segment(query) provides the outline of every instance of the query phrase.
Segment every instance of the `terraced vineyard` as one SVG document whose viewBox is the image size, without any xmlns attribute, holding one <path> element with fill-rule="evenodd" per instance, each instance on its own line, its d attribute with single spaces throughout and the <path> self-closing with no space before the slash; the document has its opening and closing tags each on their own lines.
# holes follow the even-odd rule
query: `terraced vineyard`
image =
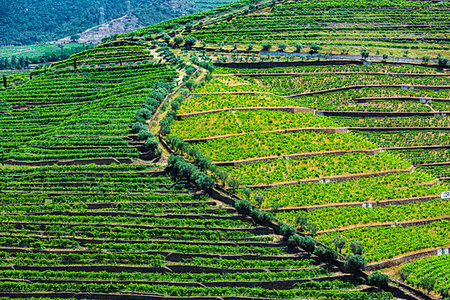
<svg viewBox="0 0 450 300">
<path fill-rule="evenodd" d="M 446 255 L 424 258 L 446 252 L 450 245 L 450 204 L 445 192 L 449 191 L 449 110 L 450 73 L 445 67 L 448 4 L 428 1 L 343 1 L 241 1 L 211 11 L 164 22 L 123 36 L 34 73 L 14 88 L 6 82 L 0 93 L 1 162 L 0 175 L 0 297 L 30 298 L 161 299 L 171 296 L 177 299 L 318 299 L 425 299 L 429 296 L 401 283 L 392 284 L 384 274 L 370 272 L 395 267 L 387 272 L 425 291 L 424 273 L 436 279 L 436 286 L 427 291 L 445 295 L 449 283 L 437 278 L 447 276 Z M 320 45 L 331 52 L 348 50 L 346 56 L 363 46 L 399 54 L 400 49 L 410 49 L 415 53 L 441 56 L 429 63 L 394 62 L 382 57 L 370 61 L 351 58 L 283 61 L 266 58 L 275 49 L 262 44 L 290 42 Z M 231 62 L 217 57 L 233 48 L 235 57 L 248 43 L 255 43 L 252 60 Z M 292 53 L 292 44 L 280 50 Z"/>
<path fill-rule="evenodd" d="M 55 64 L 55 68 L 44 73 L 34 75 L 33 79 L 18 87 L 6 90 L 0 94 L 0 102 L 8 103 L 0 117 L 1 134 L 0 145 L 5 160 L 41 162 L 48 161 L 52 164 L 57 160 L 108 158 L 121 158 L 126 159 L 139 157 L 139 151 L 122 138 L 129 134 L 129 126 L 133 121 L 136 111 L 145 104 L 146 97 L 156 83 L 162 81 L 173 81 L 176 75 L 175 71 L 165 65 L 141 60 L 139 64 L 132 64 L 137 56 L 141 56 L 142 48 L 131 47 L 135 56 L 124 56 L 123 64 L 116 63 L 115 57 L 111 57 L 107 66 L 89 67 L 81 67 L 81 60 L 78 64 L 78 68 L 57 68 L 64 64 L 73 65 L 70 61 Z M 82 55 L 88 57 L 92 52 L 106 55 L 104 51 L 91 50 Z M 114 53 L 118 47 L 114 47 L 108 53 Z"/>
<path fill-rule="evenodd" d="M 410 131 L 407 127 L 397 128 L 391 131 L 368 131 L 361 125 L 349 126 L 349 121 L 364 119 L 379 110 L 379 105 L 384 105 L 383 110 L 393 115 L 378 116 L 379 121 L 406 118 L 395 116 L 401 109 L 395 105 L 412 102 L 403 108 L 407 114 L 419 111 L 411 105 L 419 105 L 436 112 L 432 105 L 416 102 L 385 99 L 386 95 L 404 96 L 407 90 L 400 88 L 356 88 L 341 92 L 331 90 L 324 94 L 285 96 L 290 94 L 309 93 L 319 90 L 339 89 L 355 80 L 342 73 L 341 68 L 332 76 L 325 76 L 318 70 L 310 74 L 310 67 L 295 67 L 298 76 L 271 76 L 264 73 L 289 73 L 292 68 L 258 71 L 240 69 L 235 73 L 246 74 L 237 78 L 229 68 L 229 75 L 221 68 L 220 76 L 192 92 L 180 110 L 183 114 L 174 125 L 173 132 L 189 141 L 195 142 L 194 146 L 219 164 L 232 177 L 238 179 L 241 186 L 253 189 L 250 193 L 242 189 L 241 196 L 249 198 L 266 209 L 276 208 L 279 219 L 292 224 L 302 215 L 318 226 L 318 239 L 331 246 L 334 235 L 345 237 L 348 242 L 366 240 L 361 230 L 366 230 L 372 241 L 366 243 L 366 257 L 372 262 L 391 259 L 398 255 L 427 248 L 447 246 L 450 242 L 447 229 L 437 235 L 435 240 L 423 243 L 418 235 L 419 244 L 415 245 L 411 239 L 404 245 L 392 237 L 392 249 L 386 251 L 386 234 L 401 237 L 408 232 L 423 232 L 437 226 L 445 228 L 448 215 L 448 200 L 437 198 L 450 187 L 444 183 L 437 184 L 436 178 L 413 168 L 411 164 L 415 165 L 448 161 L 447 149 L 449 141 L 446 130 L 421 130 L 421 124 L 410 124 L 417 129 Z M 403 65 L 404 76 L 398 72 L 395 78 L 397 84 L 409 86 L 413 83 L 428 86 L 427 90 L 407 89 L 419 97 L 427 97 L 435 86 L 447 86 L 447 76 L 414 77 L 413 66 L 408 73 L 407 65 Z M 380 79 L 389 77 L 378 75 L 367 75 L 366 67 L 353 65 L 349 68 L 363 77 L 367 86 L 380 84 Z M 355 102 L 356 110 L 345 99 L 367 96 L 386 100 L 381 102 Z M 346 117 L 347 125 L 335 113 L 349 110 L 367 113 Z M 449 118 L 431 116 L 431 125 L 439 129 Z M 258 93 L 261 88 L 275 94 L 238 94 L 236 88 Z M 370 66 L 372 71 L 389 70 L 389 65 L 378 64 Z M 342 101 L 342 108 L 329 106 L 333 100 Z M 190 129 L 193 123 L 200 124 L 199 132 Z M 264 200 L 259 204 L 256 195 L 262 195 Z M 420 225 L 425 219 L 434 223 Z M 306 81 L 315 88 L 305 88 Z M 229 110 L 215 111 L 221 106 Z M 263 124 L 265 119 L 272 121 L 267 125 Z M 386 233 L 373 236 L 378 231 Z M 242 82 L 237 86 L 230 82 Z M 216 96 L 215 92 L 224 92 Z M 227 94 L 231 90 L 236 92 Z"/>
<path fill-rule="evenodd" d="M 205 26 L 193 33 L 193 36 L 208 43 L 215 44 L 224 43 L 230 45 L 237 44 L 256 44 L 267 50 L 275 50 L 277 45 L 283 43 L 293 45 L 297 43 L 304 45 L 320 45 L 326 51 L 358 53 L 360 48 L 379 49 L 382 54 L 400 56 L 404 54 L 405 49 L 410 50 L 406 55 L 419 49 L 423 51 L 448 50 L 445 45 L 448 31 L 448 6 L 445 2 L 435 3 L 431 1 L 385 1 L 381 3 L 376 1 L 346 1 L 340 2 L 324 0 L 319 2 L 297 1 L 285 1 L 267 8 L 237 16 L 231 20 L 224 21 Z"/>
<path fill-rule="evenodd" d="M 271 228 L 255 225 L 250 217 L 237 214 L 235 209 L 209 197 L 186 182 L 173 182 L 166 172 L 157 171 L 155 167 L 126 165 L 94 166 L 73 166 L 25 168 L 2 168 L 2 177 L 0 254 L 2 258 L 0 273 L 2 278 L 11 278 L 1 282 L 1 295 L 42 295 L 63 296 L 74 292 L 84 297 L 101 293 L 113 293 L 113 299 L 138 291 L 142 297 L 157 294 L 179 296 L 222 295 L 237 295 L 269 297 L 342 297 L 358 299 L 369 297 L 370 293 L 361 292 L 365 288 L 350 276 L 336 273 L 336 269 L 321 263 L 305 252 L 301 252 L 281 241 Z M 320 277 L 320 282 L 310 281 Z"/>
</svg>

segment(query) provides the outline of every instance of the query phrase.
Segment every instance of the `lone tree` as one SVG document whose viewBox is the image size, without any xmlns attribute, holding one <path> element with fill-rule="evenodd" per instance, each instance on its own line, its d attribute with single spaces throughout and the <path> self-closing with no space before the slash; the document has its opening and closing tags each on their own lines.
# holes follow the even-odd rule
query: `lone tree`
<svg viewBox="0 0 450 300">
<path fill-rule="evenodd" d="M 313 53 L 319 53 L 317 52 L 322 49 L 321 48 L 319 45 L 316 44 L 314 44 L 310 46 L 310 51 L 311 55 Z"/>
<path fill-rule="evenodd" d="M 361 49 L 361 56 L 363 60 L 366 60 L 369 56 L 369 51 L 366 49 Z"/>
<path fill-rule="evenodd" d="M 190 49 L 197 42 L 197 39 L 194 37 L 189 36 L 185 38 L 185 46 Z"/>
<path fill-rule="evenodd" d="M 264 44 L 263 42 L 262 49 L 264 51 L 269 51 L 271 49 L 272 45 L 271 43 L 265 42 Z"/>
<path fill-rule="evenodd" d="M 383 274 L 377 271 L 378 272 L 373 273 L 368 276 L 368 284 L 374 286 L 381 288 L 387 287 L 389 283 L 389 276 L 385 274 Z"/>
<path fill-rule="evenodd" d="M 351 251 L 356 255 L 362 255 L 364 252 L 364 245 L 360 242 L 352 242 L 350 245 Z"/>
<path fill-rule="evenodd" d="M 333 243 L 335 246 L 336 251 L 338 251 L 340 255 L 342 250 L 346 243 L 346 241 L 345 237 L 335 236 L 333 239 Z"/>
<path fill-rule="evenodd" d="M 6 74 L 2 74 L 3 84 L 4 88 L 7 88 L 7 79 L 5 75 Z"/>
<path fill-rule="evenodd" d="M 264 201 L 264 194 L 260 193 L 256 193 L 254 196 L 254 199 L 257 204 L 260 209 Z"/>
<path fill-rule="evenodd" d="M 364 270 L 367 263 L 367 260 L 363 257 L 360 255 L 350 254 L 347 258 L 344 265 L 345 269 L 353 273 L 358 271 L 359 270 Z"/>
<path fill-rule="evenodd" d="M 438 60 L 438 66 L 442 68 L 446 67 L 448 64 L 448 59 L 446 58 L 439 57 Z"/>
<path fill-rule="evenodd" d="M 285 43 L 279 43 L 278 46 L 279 50 L 283 52 L 286 50 L 287 46 L 287 44 Z"/>
</svg>

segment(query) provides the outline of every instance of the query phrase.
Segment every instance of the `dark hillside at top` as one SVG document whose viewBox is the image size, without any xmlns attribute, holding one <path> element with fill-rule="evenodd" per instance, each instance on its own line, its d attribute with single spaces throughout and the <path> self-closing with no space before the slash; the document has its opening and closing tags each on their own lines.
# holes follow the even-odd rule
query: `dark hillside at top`
<svg viewBox="0 0 450 300">
<path fill-rule="evenodd" d="M 99 24 L 100 20 L 100 7 L 104 8 L 104 20 L 109 20 L 124 16 L 127 12 L 127 1 L 113 0 L 109 1 L 89 0 L 83 1 L 77 0 L 73 1 L 63 0 L 44 0 L 40 1 L 30 0 L 21 0 L 19 1 L 5 1 L 1 6 L 0 26 L 2 29 L 0 33 L 0 45 L 19 45 L 39 43 L 74 35 Z M 131 13 L 137 16 L 142 27 L 153 24 L 172 18 L 201 11 L 232 2 L 232 0 L 152 0 L 132 0 L 131 5 Z"/>
</svg>

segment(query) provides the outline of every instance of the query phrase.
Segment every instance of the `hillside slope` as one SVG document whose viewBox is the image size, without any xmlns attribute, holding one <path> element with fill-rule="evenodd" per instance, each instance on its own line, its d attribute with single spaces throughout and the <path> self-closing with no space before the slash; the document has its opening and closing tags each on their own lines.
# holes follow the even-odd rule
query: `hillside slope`
<svg viewBox="0 0 450 300">
<path fill-rule="evenodd" d="M 99 24 L 100 16 L 99 8 L 104 6 L 105 20 L 110 20 L 122 17 L 127 14 L 127 2 L 118 0 L 106 1 L 91 0 L 87 1 L 48 0 L 42 1 L 21 0 L 14 2 L 3 2 L 2 7 L 2 13 L 0 17 L 0 25 L 3 29 L 0 33 L 0 45 L 23 45 L 47 42 L 69 36 L 73 36 Z M 157 1 L 131 0 L 131 11 L 139 20 L 139 26 L 145 26 L 183 15 L 210 9 L 234 1 L 232 0 L 201 0 L 183 0 Z"/>
<path fill-rule="evenodd" d="M 448 276 L 448 260 L 426 260 L 414 265 L 402 265 L 418 258 L 447 253 L 450 245 L 450 204 L 441 192 L 449 191 L 450 74 L 447 68 L 445 40 L 449 5 L 423 1 L 319 1 L 271 1 L 242 0 L 208 11 L 167 21 L 121 36 L 15 81 L 5 77 L 0 92 L 0 211 L 0 255 L 4 258 L 1 267 L 0 296 L 12 297 L 120 299 L 244 299 L 429 299 L 427 295 L 372 271 L 393 267 L 388 273 L 435 295 L 446 295 L 447 282 L 437 277 Z M 435 60 L 398 61 L 402 47 Z M 429 39 L 412 41 L 421 19 L 430 23 Z M 287 27 L 300 34 L 316 20 L 323 28 L 312 27 L 310 36 L 288 39 Z M 424 286 L 422 270 L 440 266 L 426 281 L 437 284 Z M 386 20 L 377 11 L 396 11 L 400 19 Z M 332 48 L 336 45 L 339 51 L 353 44 L 353 48 L 336 60 Z M 345 29 L 345 36 L 333 36 L 338 23 Z M 372 55 L 377 52 L 393 51 L 386 57 Z M 391 28 L 381 34 L 377 24 Z M 392 41 L 379 43 L 385 34 Z M 418 18 L 405 18 L 414 12 Z M 431 11 L 432 23 L 425 12 Z"/>
</svg>

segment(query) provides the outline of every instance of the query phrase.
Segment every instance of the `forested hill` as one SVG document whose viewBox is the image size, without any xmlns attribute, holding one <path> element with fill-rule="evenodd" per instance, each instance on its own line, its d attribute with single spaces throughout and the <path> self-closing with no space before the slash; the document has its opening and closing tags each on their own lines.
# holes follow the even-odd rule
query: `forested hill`
<svg viewBox="0 0 450 300">
<path fill-rule="evenodd" d="M 107 1 L 97 0 L 21 0 L 17 1 L 6 1 L 1 5 L 0 22 L 0 45 L 19 45 L 39 43 L 74 35 L 99 24 L 100 18 L 100 7 L 104 7 L 105 21 L 121 17 L 127 13 L 127 1 L 119 0 L 111 0 Z M 131 0 L 131 12 L 138 17 L 139 23 L 143 26 L 150 25 L 168 19 L 209 9 L 224 4 L 232 2 L 234 0 Z"/>
</svg>

